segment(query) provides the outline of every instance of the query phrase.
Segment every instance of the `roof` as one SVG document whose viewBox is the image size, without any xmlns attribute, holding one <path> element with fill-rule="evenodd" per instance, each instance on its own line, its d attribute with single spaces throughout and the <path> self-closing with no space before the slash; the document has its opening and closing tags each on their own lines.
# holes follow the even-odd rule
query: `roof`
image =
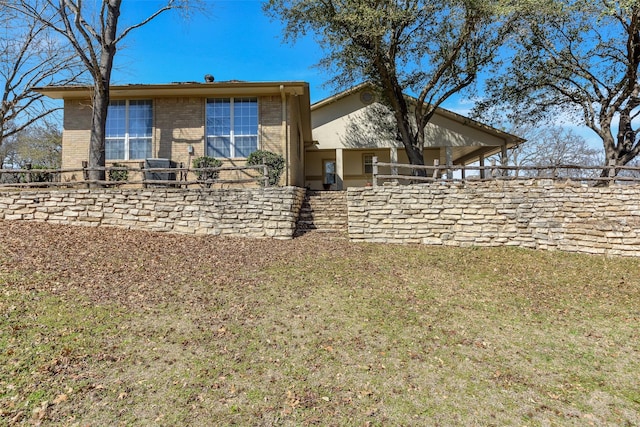
<svg viewBox="0 0 640 427">
<path fill-rule="evenodd" d="M 441 107 L 436 107 L 436 114 L 449 119 L 493 135 L 505 141 L 508 148 L 514 147 L 526 141 L 526 140 L 518 136 L 500 130 L 493 127 Z M 312 104 L 311 109 L 312 112 L 316 110 L 327 106 L 364 89 L 373 87 L 372 83 L 364 82 Z M 407 95 L 411 100 L 416 101 L 417 98 Z"/>
<path fill-rule="evenodd" d="M 147 97 L 151 98 L 187 96 L 212 97 L 249 96 L 275 96 L 288 95 L 298 100 L 305 141 L 311 141 L 310 96 L 308 83 L 299 81 L 252 82 L 233 80 L 230 81 L 210 82 L 177 82 L 165 84 L 142 84 L 110 85 L 110 99 L 137 98 Z M 85 85 L 71 85 L 69 86 L 54 86 L 36 87 L 32 90 L 54 99 L 90 99 L 94 87 Z"/>
<path fill-rule="evenodd" d="M 292 81 L 264 82 L 249 82 L 234 80 L 231 81 L 211 82 L 180 82 L 164 84 L 142 84 L 110 85 L 110 96 L 114 98 L 146 96 L 161 97 L 185 96 L 192 95 L 206 96 L 245 95 L 249 96 L 264 95 L 279 95 L 283 90 L 285 94 L 309 97 L 309 86 L 308 82 Z M 93 90 L 93 86 L 83 85 L 72 85 L 68 86 L 52 86 L 36 87 L 32 90 L 55 99 L 74 99 L 90 97 Z"/>
</svg>

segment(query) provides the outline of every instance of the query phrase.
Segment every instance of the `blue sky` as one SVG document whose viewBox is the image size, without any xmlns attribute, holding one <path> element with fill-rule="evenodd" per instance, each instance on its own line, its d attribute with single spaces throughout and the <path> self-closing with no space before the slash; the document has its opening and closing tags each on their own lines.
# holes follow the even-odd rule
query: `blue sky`
<svg viewBox="0 0 640 427">
<path fill-rule="evenodd" d="M 196 14 L 186 20 L 176 11 L 166 12 L 147 25 L 136 30 L 128 35 L 116 57 L 115 69 L 112 78 L 112 84 L 143 83 L 165 83 L 191 81 L 202 82 L 205 74 L 212 74 L 217 81 L 233 80 L 260 81 L 309 81 L 312 103 L 332 94 L 332 89 L 322 87 L 328 78 L 322 70 L 313 67 L 320 59 L 322 53 L 311 37 L 299 41 L 294 45 L 282 43 L 282 26 L 279 22 L 270 20 L 262 11 L 260 1 L 247 0 L 223 1 L 204 1 L 208 9 L 208 16 Z M 120 29 L 157 9 L 160 2 L 151 0 L 124 1 Z"/>
<path fill-rule="evenodd" d="M 271 20 L 262 11 L 262 0 L 201 0 L 207 10 L 206 14 L 195 13 L 187 19 L 176 11 L 166 12 L 148 24 L 131 32 L 120 46 L 115 61 L 112 84 L 144 84 L 194 81 L 202 82 L 205 74 L 212 74 L 217 81 L 233 80 L 258 81 L 305 81 L 309 83 L 312 103 L 322 100 L 336 91 L 326 83 L 332 78 L 325 70 L 313 66 L 322 58 L 322 52 L 311 36 L 301 39 L 294 44 L 284 43 L 282 37 L 283 26 L 280 22 Z M 123 2 L 120 24 L 121 29 L 148 16 L 164 4 L 165 0 L 129 0 Z M 453 97 L 445 103 L 443 107 L 464 115 L 468 114 L 474 102 L 463 95 Z M 592 132 L 584 127 L 564 124 L 578 132 L 594 146 L 599 147 L 601 143 Z"/>
</svg>

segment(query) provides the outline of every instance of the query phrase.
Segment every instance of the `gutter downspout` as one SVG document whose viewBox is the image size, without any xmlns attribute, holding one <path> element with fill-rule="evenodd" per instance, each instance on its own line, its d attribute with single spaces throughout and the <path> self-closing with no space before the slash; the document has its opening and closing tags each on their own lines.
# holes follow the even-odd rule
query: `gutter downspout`
<svg viewBox="0 0 640 427">
<path fill-rule="evenodd" d="M 290 164 L 289 147 L 287 129 L 287 108 L 285 88 L 284 85 L 280 85 L 281 103 L 281 113 L 282 117 L 281 134 L 281 138 L 284 145 L 283 150 L 285 154 L 285 174 L 286 180 L 285 185 L 290 185 L 290 170 L 289 172 Z"/>
</svg>

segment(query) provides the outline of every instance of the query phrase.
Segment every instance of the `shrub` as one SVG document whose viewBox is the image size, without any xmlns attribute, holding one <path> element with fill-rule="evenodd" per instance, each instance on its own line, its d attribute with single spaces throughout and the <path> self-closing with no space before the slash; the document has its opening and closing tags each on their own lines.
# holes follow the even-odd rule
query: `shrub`
<svg viewBox="0 0 640 427">
<path fill-rule="evenodd" d="M 53 182 L 54 173 L 49 172 L 30 172 L 29 175 L 30 175 L 29 182 L 40 183 L 49 182 Z M 48 169 L 48 167 L 40 165 L 33 165 L 31 168 L 32 171 L 39 170 Z"/>
<path fill-rule="evenodd" d="M 283 157 L 279 154 L 264 150 L 258 150 L 251 153 L 247 159 L 247 165 L 257 165 L 266 164 L 268 171 L 268 179 L 269 185 L 277 185 L 284 169 L 285 161 Z M 263 174 L 262 169 L 259 173 Z M 263 180 L 260 184 L 264 185 Z"/>
<path fill-rule="evenodd" d="M 195 169 L 210 168 L 218 168 L 222 166 L 222 161 L 213 157 L 205 156 L 204 156 L 193 159 L 193 166 Z M 195 172 L 198 180 L 203 181 L 213 181 L 217 179 L 219 175 L 219 170 L 196 170 Z"/>
<path fill-rule="evenodd" d="M 108 172 L 109 180 L 112 181 L 127 181 L 128 179 L 128 175 L 129 171 L 125 169 L 109 169 L 109 174 Z M 112 168 L 126 168 L 126 165 L 117 163 L 112 164 Z"/>
</svg>

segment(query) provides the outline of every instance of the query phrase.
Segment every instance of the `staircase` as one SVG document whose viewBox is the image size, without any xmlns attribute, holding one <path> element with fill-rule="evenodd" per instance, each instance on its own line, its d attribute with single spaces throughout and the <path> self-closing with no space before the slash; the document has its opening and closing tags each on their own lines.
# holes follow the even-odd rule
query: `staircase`
<svg viewBox="0 0 640 427">
<path fill-rule="evenodd" d="M 325 233 L 329 235 L 346 237 L 348 222 L 346 192 L 342 191 L 319 191 L 307 190 L 305 197 L 298 216 L 296 231 L 296 236 L 300 236 L 310 231 Z"/>
</svg>

